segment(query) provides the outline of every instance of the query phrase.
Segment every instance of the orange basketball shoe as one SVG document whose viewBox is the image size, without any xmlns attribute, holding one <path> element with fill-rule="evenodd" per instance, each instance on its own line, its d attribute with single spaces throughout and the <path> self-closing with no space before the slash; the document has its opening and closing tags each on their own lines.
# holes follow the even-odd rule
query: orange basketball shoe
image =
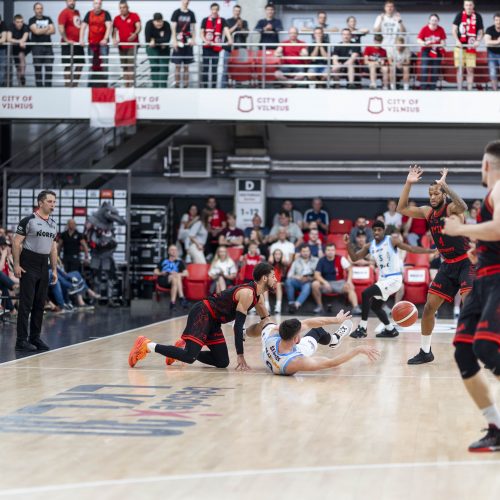
<svg viewBox="0 0 500 500">
<path fill-rule="evenodd" d="M 134 367 L 138 361 L 144 359 L 150 351 L 147 349 L 147 344 L 152 341 L 144 336 L 139 336 L 136 340 L 129 354 L 129 358 L 128 359 L 130 367 Z"/>
<path fill-rule="evenodd" d="M 186 344 L 184 340 L 182 339 L 180 339 L 175 342 L 175 347 L 181 348 L 182 349 L 184 348 Z M 174 358 L 168 357 L 166 357 L 166 365 L 168 366 L 172 365 L 175 361 L 178 361 Z"/>
</svg>

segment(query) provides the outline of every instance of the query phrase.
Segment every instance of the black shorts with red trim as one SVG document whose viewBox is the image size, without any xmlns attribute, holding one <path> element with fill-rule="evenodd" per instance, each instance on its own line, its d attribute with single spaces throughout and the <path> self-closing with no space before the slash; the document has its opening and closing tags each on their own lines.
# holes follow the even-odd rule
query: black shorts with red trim
<svg viewBox="0 0 500 500">
<path fill-rule="evenodd" d="M 472 343 L 476 340 L 489 340 L 495 342 L 500 346 L 500 274 L 482 277 L 475 280 L 471 292 L 467 297 L 462 308 L 458 322 L 454 343 Z"/>
<path fill-rule="evenodd" d="M 475 278 L 475 268 L 468 258 L 466 258 L 458 262 L 450 263 L 445 262 L 441 263 L 437 274 L 429 287 L 429 293 L 437 295 L 449 302 L 453 302 L 455 296 L 460 290 L 460 295 L 470 291 Z"/>
<path fill-rule="evenodd" d="M 181 338 L 184 340 L 190 340 L 202 346 L 207 345 L 207 346 L 226 343 L 226 341 L 221 329 L 221 323 L 215 320 L 208 309 L 202 301 L 200 301 L 193 306 L 188 315 L 187 323 Z"/>
</svg>

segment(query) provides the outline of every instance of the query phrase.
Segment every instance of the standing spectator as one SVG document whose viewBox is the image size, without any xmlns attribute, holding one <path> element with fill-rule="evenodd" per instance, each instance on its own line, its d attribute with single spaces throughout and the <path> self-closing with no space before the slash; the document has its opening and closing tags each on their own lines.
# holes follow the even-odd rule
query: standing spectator
<svg viewBox="0 0 500 500">
<path fill-rule="evenodd" d="M 296 223 L 290 222 L 290 216 L 289 212 L 281 211 L 279 215 L 279 225 L 273 226 L 270 233 L 268 237 L 268 242 L 273 242 L 279 239 L 279 232 L 283 229 L 285 230 L 287 239 L 297 246 L 301 245 L 303 241 L 303 235 L 302 231 Z"/>
<path fill-rule="evenodd" d="M 67 228 L 60 236 L 58 243 L 58 251 L 63 253 L 62 261 L 66 272 L 79 271 L 81 270 L 81 266 L 80 253 L 82 248 L 87 262 L 89 259 L 89 248 L 83 234 L 78 231 L 74 219 L 69 219 L 67 223 Z"/>
<path fill-rule="evenodd" d="M 406 46 L 404 37 L 397 37 L 395 49 L 388 58 L 389 66 L 390 84 L 391 90 L 396 90 L 398 77 L 402 76 L 403 86 L 403 90 L 409 90 L 410 70 L 412 55 L 411 50 Z"/>
<path fill-rule="evenodd" d="M 183 288 L 183 277 L 189 276 L 185 264 L 182 259 L 179 259 L 177 245 L 169 245 L 167 252 L 168 253 L 168 257 L 160 262 L 158 264 L 154 271 L 154 275 L 157 276 L 158 285 L 164 288 L 170 288 L 170 309 L 173 310 L 176 306 L 177 297 L 181 298 L 181 303 L 182 307 L 187 307 L 188 302 L 185 298 Z"/>
<path fill-rule="evenodd" d="M 188 211 L 182 215 L 179 226 L 178 234 L 177 238 L 179 242 L 186 251 L 189 246 L 190 242 L 189 237 L 189 230 L 192 225 L 200 219 L 199 211 L 196 204 L 192 204 L 188 207 Z"/>
<path fill-rule="evenodd" d="M 311 255 L 315 257 L 322 258 L 324 255 L 322 242 L 320 238 L 318 229 L 310 229 L 310 231 L 305 235 L 304 240 L 304 244 L 310 247 Z M 305 240 L 307 236 L 307 241 Z"/>
<path fill-rule="evenodd" d="M 29 19 L 28 23 L 31 33 L 31 42 L 33 43 L 32 50 L 33 61 L 35 72 L 35 81 L 37 87 L 51 87 L 52 83 L 52 68 L 54 61 L 52 45 L 43 45 L 51 43 L 51 37 L 55 32 L 55 28 L 51 18 L 43 15 L 43 6 L 40 2 L 36 2 L 33 7 L 35 15 Z"/>
<path fill-rule="evenodd" d="M 25 74 L 26 68 L 26 57 L 30 50 L 27 44 L 30 31 L 27 25 L 25 24 L 22 16 L 18 14 L 14 16 L 14 21 L 12 26 L 7 35 L 7 41 L 12 44 L 12 53 L 17 73 L 17 77 L 18 85 L 25 86 L 26 82 Z"/>
<path fill-rule="evenodd" d="M 349 301 L 353 308 L 352 314 L 360 314 L 361 312 L 352 279 L 352 270 L 351 265 L 345 257 L 336 255 L 336 249 L 334 244 L 328 244 L 326 247 L 326 255 L 319 259 L 314 275 L 314 280 L 312 284 L 312 294 L 317 305 L 313 312 L 317 314 L 323 313 L 322 294 L 329 293 L 347 294 Z"/>
<path fill-rule="evenodd" d="M 269 50 L 276 49 L 276 47 L 279 42 L 279 33 L 284 30 L 281 20 L 275 18 L 275 5 L 268 3 L 265 8 L 265 18 L 258 21 L 254 30 L 260 33 L 260 39 L 259 43 L 263 45 L 263 50 Z"/>
<path fill-rule="evenodd" d="M 278 231 L 278 240 L 271 245 L 269 251 L 272 256 L 276 250 L 282 251 L 282 264 L 288 267 L 293 262 L 295 254 L 295 247 L 293 243 L 287 239 L 287 231 L 284 227 L 280 227 Z"/>
<path fill-rule="evenodd" d="M 243 247 L 244 233 L 240 228 L 236 227 L 236 217 L 234 213 L 227 213 L 227 227 L 220 232 L 219 239 L 219 245 L 222 245 L 232 247 Z"/>
<path fill-rule="evenodd" d="M 221 245 L 217 250 L 208 273 L 210 277 L 213 281 L 210 288 L 210 293 L 219 293 L 225 290 L 229 286 L 233 286 L 237 273 L 237 268 L 235 263 L 228 255 L 227 249 L 225 246 Z"/>
<path fill-rule="evenodd" d="M 288 267 L 283 260 L 283 252 L 278 248 L 276 248 L 269 257 L 269 261 L 273 266 L 274 271 L 276 279 L 276 284 L 275 288 L 276 300 L 274 311 L 275 314 L 281 314 L 282 299 L 283 293 L 283 279 L 286 275 Z M 268 292 L 266 292 L 266 297 L 265 299 L 266 303 L 269 303 Z M 270 311 L 270 308 L 267 309 Z"/>
<path fill-rule="evenodd" d="M 396 38 L 407 31 L 403 23 L 400 13 L 396 11 L 395 2 L 390 0 L 385 2 L 384 8 L 384 12 L 377 17 L 373 29 L 374 33 L 381 35 L 383 38 L 384 45 L 383 46 L 387 53 L 387 54 L 392 55 L 393 51 L 395 50 Z"/>
<path fill-rule="evenodd" d="M 233 40 L 233 45 L 236 50 L 241 50 L 246 48 L 245 44 L 247 41 L 249 29 L 248 22 L 241 17 L 241 6 L 236 4 L 233 8 L 233 17 L 229 18 L 226 20 L 228 28 Z M 223 54 L 224 63 L 223 64 L 222 88 L 227 88 L 228 84 L 228 66 L 231 53 L 231 46 L 226 45 Z"/>
<path fill-rule="evenodd" d="M 370 243 L 373 239 L 373 233 L 371 229 L 367 225 L 367 220 L 365 216 L 360 216 L 356 219 L 354 227 L 351 229 L 350 236 L 350 242 L 355 245 L 356 241 L 356 236 L 360 231 L 364 231 L 366 235 L 367 239 L 366 243 Z"/>
<path fill-rule="evenodd" d="M 328 232 L 329 220 L 329 216 L 327 212 L 323 209 L 323 202 L 321 198 L 317 197 L 312 200 L 312 208 L 307 210 L 304 214 L 304 227 L 306 230 L 309 229 L 309 222 L 315 221 L 317 224 L 320 231 L 325 234 Z"/>
<path fill-rule="evenodd" d="M 370 89 L 377 89 L 377 74 L 380 70 L 382 74 L 382 81 L 384 90 L 388 88 L 388 59 L 386 50 L 381 46 L 383 39 L 382 35 L 378 34 L 374 36 L 374 45 L 365 47 L 364 54 L 364 63 L 369 67 L 370 79 Z"/>
<path fill-rule="evenodd" d="M 311 67 L 308 69 L 308 78 L 311 80 L 317 80 L 326 81 L 328 74 L 328 68 L 329 50 L 328 45 L 325 45 L 323 28 L 319 27 L 315 27 L 313 34 L 313 42 L 307 49 Z"/>
<path fill-rule="evenodd" d="M 494 15 L 494 23 L 492 26 L 488 27 L 485 33 L 485 41 L 487 48 L 488 60 L 489 74 L 492 87 L 494 91 L 498 90 L 498 78 L 500 71 L 500 11 Z"/>
<path fill-rule="evenodd" d="M 6 83 L 7 65 L 7 46 L 5 45 L 7 41 L 7 33 L 8 35 L 7 26 L 0 15 L 0 87 L 4 87 Z"/>
<path fill-rule="evenodd" d="M 89 87 L 106 87 L 107 75 L 106 76 L 107 66 L 103 64 L 102 57 L 107 58 L 109 55 L 109 42 L 112 29 L 112 22 L 111 15 L 106 11 L 102 9 L 102 0 L 93 0 L 93 9 L 87 13 L 81 25 L 80 34 L 80 41 L 81 45 L 85 45 L 85 32 L 88 27 L 88 52 L 91 58 L 91 74 L 89 78 Z"/>
<path fill-rule="evenodd" d="M 402 220 L 403 224 L 404 234 L 408 243 L 413 246 L 418 246 L 421 238 L 426 234 L 427 230 L 427 219 L 414 218 L 403 216 Z M 415 207 L 417 206 L 415 201 L 410 201 L 409 204 L 410 207 Z"/>
<path fill-rule="evenodd" d="M 209 255 L 214 253 L 218 245 L 218 239 L 219 235 L 224 228 L 227 227 L 227 223 L 226 216 L 225 212 L 220 209 L 217 199 L 213 196 L 211 196 L 207 199 L 205 207 L 211 214 L 211 221 L 209 231 L 209 237 L 207 249 Z"/>
<path fill-rule="evenodd" d="M 149 46 L 145 49 L 149 58 L 153 88 L 167 88 L 168 84 L 168 78 L 170 59 L 170 48 L 169 44 L 172 36 L 171 29 L 169 23 L 164 20 L 161 13 L 155 13 L 152 20 L 147 21 L 145 28 L 145 38 L 146 42 Z"/>
<path fill-rule="evenodd" d="M 66 8 L 61 11 L 58 17 L 58 26 L 61 37 L 62 46 L 61 50 L 62 58 L 62 63 L 64 67 L 65 86 L 77 86 L 81 73 L 82 68 L 85 63 L 84 54 L 84 49 L 80 44 L 80 34 L 81 20 L 79 11 L 76 8 L 76 0 L 66 0 Z"/>
<path fill-rule="evenodd" d="M 332 71 L 334 80 L 338 82 L 341 73 L 343 74 L 347 74 L 348 83 L 347 88 L 352 89 L 356 87 L 354 83 L 356 62 L 360 54 L 357 50 L 357 47 L 351 45 L 351 37 L 352 39 L 351 31 L 347 28 L 342 29 L 342 42 L 335 46 L 333 53 L 333 66 Z"/>
<path fill-rule="evenodd" d="M 351 33 L 351 44 L 356 44 L 355 49 L 359 54 L 362 54 L 361 45 L 361 38 L 369 33 L 369 29 L 365 28 L 357 28 L 357 20 L 355 16 L 349 16 L 346 21 L 347 27 Z"/>
<path fill-rule="evenodd" d="M 260 254 L 257 242 L 251 241 L 248 246 L 247 252 L 241 258 L 241 263 L 244 268 L 244 274 L 243 278 L 245 282 L 253 281 L 253 273 L 255 266 L 264 260 L 262 255 Z M 266 308 L 269 310 L 269 307 Z"/>
<path fill-rule="evenodd" d="M 474 81 L 474 69 L 476 66 L 477 49 L 479 46 L 484 33 L 484 28 L 482 16 L 475 11 L 475 5 L 473 1 L 469 0 L 465 0 L 463 6 L 463 11 L 458 13 L 453 21 L 452 32 L 456 42 L 456 46 L 454 52 L 454 59 L 455 67 L 460 68 L 457 72 L 457 82 L 459 89 L 461 89 L 463 76 L 462 69 L 465 65 L 466 71 L 467 90 L 472 90 Z"/>
<path fill-rule="evenodd" d="M 219 4 L 213 2 L 210 7 L 211 11 L 210 15 L 202 20 L 200 34 L 203 44 L 203 53 L 202 76 L 203 87 L 208 88 L 216 88 L 217 84 L 217 73 L 219 61 L 219 56 L 223 48 L 223 37 L 225 36 L 228 45 L 232 45 L 232 37 L 225 19 L 219 15 Z"/>
<path fill-rule="evenodd" d="M 302 230 L 303 222 L 303 215 L 297 210 L 293 206 L 293 202 L 289 199 L 283 201 L 280 211 L 274 215 L 273 220 L 272 226 L 279 225 L 279 219 L 281 211 L 289 212 L 291 216 L 291 221 L 298 225 Z"/>
<path fill-rule="evenodd" d="M 248 240 L 253 240 L 250 236 L 252 231 L 257 231 L 263 236 L 267 236 L 269 233 L 269 229 L 262 225 L 263 221 L 259 213 L 255 213 L 252 218 L 252 227 L 247 227 L 244 231 L 245 241 L 248 245 Z"/>
<path fill-rule="evenodd" d="M 208 227 L 209 229 L 211 215 L 209 211 L 203 209 L 200 220 L 196 221 L 189 229 L 189 242 L 188 253 L 193 263 L 200 263 L 205 264 L 206 262 L 204 251 L 208 235 Z"/>
<path fill-rule="evenodd" d="M 421 29 L 418 35 L 417 40 L 421 48 L 421 81 L 423 90 L 435 90 L 439 72 L 444 54 L 444 49 L 446 41 L 446 33 L 443 28 L 439 25 L 440 18 L 436 13 L 429 16 L 428 24 Z"/>
<path fill-rule="evenodd" d="M 138 14 L 129 11 L 129 7 L 126 0 L 120 0 L 119 6 L 120 14 L 115 17 L 113 21 L 113 33 L 114 43 L 119 45 L 119 49 L 120 59 L 123 71 L 123 78 L 125 81 L 125 86 L 130 87 L 134 85 L 135 73 L 134 61 L 137 48 L 135 44 L 139 43 L 139 34 L 141 30 L 141 21 Z"/>
<path fill-rule="evenodd" d="M 173 55 L 172 59 L 175 64 L 175 88 L 181 88 L 181 71 L 183 74 L 182 82 L 185 88 L 189 88 L 189 65 L 194 62 L 193 47 L 196 43 L 196 18 L 194 12 L 188 9 L 189 4 L 189 0 L 182 0 L 180 8 L 175 10 L 172 15 L 171 20 Z"/>
<path fill-rule="evenodd" d="M 316 41 L 316 37 L 314 32 L 317 28 L 322 30 L 322 38 L 321 43 L 326 44 L 330 44 L 330 40 L 329 33 L 338 32 L 338 28 L 333 27 L 329 28 L 327 21 L 327 11 L 319 11 L 317 14 L 316 22 L 313 29 L 313 41 Z M 311 31 L 311 28 L 305 28 L 305 27 L 300 30 L 304 32 Z"/>
<path fill-rule="evenodd" d="M 283 42 L 283 45 L 277 48 L 275 52 L 276 56 L 281 58 L 281 68 L 275 72 L 276 79 L 280 81 L 296 81 L 305 80 L 307 69 L 302 66 L 306 63 L 304 59 L 308 54 L 305 42 L 298 39 L 298 29 L 292 26 L 288 31 L 289 38 Z"/>
<path fill-rule="evenodd" d="M 285 284 L 286 288 L 290 314 L 295 313 L 303 304 L 307 299 L 311 293 L 311 286 L 318 261 L 318 257 L 312 257 L 311 252 L 308 246 L 305 245 L 301 247 L 299 256 L 294 261 L 288 272 L 287 278 Z M 295 292 L 299 290 L 299 296 L 295 300 Z"/>
<path fill-rule="evenodd" d="M 397 202 L 393 199 L 389 199 L 387 203 L 387 211 L 383 215 L 383 221 L 386 227 L 392 226 L 397 229 L 401 229 L 402 223 L 402 215 L 396 211 L 397 207 Z"/>
</svg>

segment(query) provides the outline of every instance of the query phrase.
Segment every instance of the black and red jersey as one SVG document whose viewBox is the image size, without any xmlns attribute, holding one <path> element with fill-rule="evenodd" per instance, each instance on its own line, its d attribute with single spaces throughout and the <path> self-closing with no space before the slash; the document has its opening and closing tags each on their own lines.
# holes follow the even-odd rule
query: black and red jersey
<svg viewBox="0 0 500 500">
<path fill-rule="evenodd" d="M 478 263 L 477 268 L 478 272 L 478 276 L 489 274 L 493 274 L 500 273 L 500 241 L 488 241 L 478 240 L 477 242 L 476 249 L 478 257 Z M 485 198 L 480 211 L 478 222 L 487 222 L 493 220 L 493 209 L 490 198 L 491 190 Z"/>
<path fill-rule="evenodd" d="M 253 297 L 252 303 L 247 312 L 257 304 L 259 297 L 257 294 L 257 284 L 252 280 L 251 282 L 231 287 L 218 294 L 214 294 L 203 301 L 209 310 L 214 319 L 221 323 L 227 323 L 235 320 L 236 316 L 236 310 L 238 302 L 236 296 L 239 290 L 246 288 L 252 289 Z"/>
<path fill-rule="evenodd" d="M 445 219 L 448 215 L 448 208 L 450 204 L 445 202 L 441 208 L 437 211 L 431 208 L 431 211 L 427 218 L 428 224 L 437 249 L 440 253 L 446 262 L 450 263 L 467 258 L 467 252 L 469 248 L 469 240 L 462 236 L 450 236 L 443 233 Z"/>
</svg>

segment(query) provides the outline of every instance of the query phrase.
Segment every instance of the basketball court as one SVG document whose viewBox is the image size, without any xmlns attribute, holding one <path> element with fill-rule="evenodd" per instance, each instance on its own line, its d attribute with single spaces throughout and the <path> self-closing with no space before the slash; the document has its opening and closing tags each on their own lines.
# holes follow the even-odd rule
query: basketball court
<svg viewBox="0 0 500 500">
<path fill-rule="evenodd" d="M 454 330 L 453 321 L 439 321 L 433 340 L 434 363 L 410 367 L 405 362 L 420 349 L 418 323 L 395 339 L 374 339 L 372 331 L 366 341 L 345 340 L 338 352 L 367 341 L 382 352 L 380 361 L 371 364 L 361 356 L 334 370 L 290 377 L 268 375 L 260 358 L 259 339 L 248 339 L 245 344 L 246 359 L 253 370 L 247 373 L 209 368 L 199 364 L 165 366 L 163 356 L 151 354 L 133 370 L 126 364 L 129 350 L 137 335 L 145 335 L 157 341 L 173 343 L 184 326 L 185 318 L 179 318 L 0 365 L 2 408 L 0 418 L 2 437 L 0 498 L 52 499 L 191 498 L 360 498 L 495 499 L 500 497 L 500 460 L 496 455 L 467 453 L 467 445 L 478 437 L 484 421 L 466 394 L 454 362 L 451 341 Z M 234 357 L 232 328 L 225 324 L 233 364 Z M 334 352 L 321 345 L 318 354 L 332 356 Z"/>
</svg>

